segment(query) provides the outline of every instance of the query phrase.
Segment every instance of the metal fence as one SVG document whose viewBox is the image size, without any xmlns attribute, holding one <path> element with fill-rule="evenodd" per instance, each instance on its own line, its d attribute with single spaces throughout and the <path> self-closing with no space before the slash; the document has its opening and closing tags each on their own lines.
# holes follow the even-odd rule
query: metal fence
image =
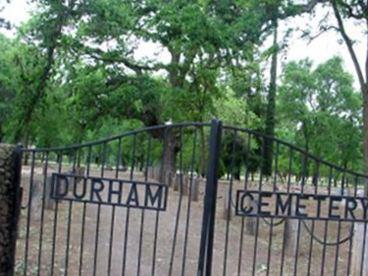
<svg viewBox="0 0 368 276">
<path fill-rule="evenodd" d="M 60 148 L 36 149 L 24 149 L 22 175 L 23 198 L 17 245 L 16 274 L 23 275 L 212 275 L 367 275 L 366 264 L 368 260 L 367 219 L 368 200 L 364 194 L 366 177 L 326 162 L 286 142 L 242 128 L 223 126 L 218 120 L 211 123 L 187 123 L 152 127 L 125 133 L 121 135 L 91 143 Z M 266 167 L 265 151 L 271 149 L 273 161 Z"/>
</svg>

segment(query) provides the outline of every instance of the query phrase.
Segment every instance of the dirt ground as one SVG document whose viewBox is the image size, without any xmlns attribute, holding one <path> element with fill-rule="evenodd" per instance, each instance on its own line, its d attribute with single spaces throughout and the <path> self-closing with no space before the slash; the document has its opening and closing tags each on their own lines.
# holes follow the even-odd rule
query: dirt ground
<svg viewBox="0 0 368 276">
<path fill-rule="evenodd" d="M 44 209 L 42 221 L 41 201 L 34 200 L 30 209 L 26 207 L 29 182 L 29 169 L 24 168 L 22 184 L 24 189 L 23 205 L 17 247 L 17 273 L 22 274 L 26 266 L 27 275 L 37 275 L 38 271 L 43 275 L 80 275 L 127 275 L 196 275 L 198 260 L 203 210 L 204 182 L 201 181 L 199 201 L 193 201 L 169 187 L 167 211 L 144 210 L 124 207 L 101 206 L 76 202 L 60 201 L 54 209 Z M 262 219 L 258 219 L 256 235 L 247 234 L 245 230 L 246 218 L 234 215 L 234 207 L 231 211 L 231 221 L 224 220 L 224 196 L 229 186 L 227 181 L 220 181 L 218 193 L 213 258 L 213 275 L 248 275 L 295 275 L 307 275 L 309 270 L 311 275 L 335 275 L 347 275 L 351 239 L 339 246 L 323 246 L 314 240 L 311 244 L 311 238 L 304 226 L 300 227 L 298 255 L 292 256 L 283 253 L 284 230 L 286 224 L 271 226 Z M 327 241 L 336 242 L 339 230 L 341 239 L 348 235 L 351 223 L 342 222 L 339 228 L 337 222 L 329 222 L 326 233 Z M 314 234 L 323 240 L 326 227 L 325 221 L 316 221 L 314 225 Z M 233 192 L 243 188 L 243 183 L 234 182 Z M 105 171 L 105 177 L 115 177 L 114 171 Z M 129 179 L 128 173 L 120 173 L 118 177 L 122 179 Z M 27 215 L 31 214 L 29 231 L 27 231 Z M 136 173 L 134 179 L 143 179 L 143 174 Z M 27 262 L 25 258 L 25 247 L 28 247 Z M 100 172 L 91 170 L 91 176 Z M 312 222 L 307 222 L 310 228 Z"/>
</svg>

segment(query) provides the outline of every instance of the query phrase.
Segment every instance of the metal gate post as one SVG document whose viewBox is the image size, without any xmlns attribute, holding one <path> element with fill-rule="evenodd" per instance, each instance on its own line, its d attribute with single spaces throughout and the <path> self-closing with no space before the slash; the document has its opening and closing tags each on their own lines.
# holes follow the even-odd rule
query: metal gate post
<svg viewBox="0 0 368 276">
<path fill-rule="evenodd" d="M 0 144 L 0 276 L 9 276 L 14 275 L 15 257 L 18 219 L 20 210 L 21 191 L 20 184 L 20 179 L 22 152 L 20 146 L 16 147 L 4 144 Z"/>
<path fill-rule="evenodd" d="M 206 186 L 204 202 L 204 206 L 202 224 L 199 259 L 197 275 L 200 276 L 206 275 L 207 276 L 211 275 L 213 243 L 215 223 L 216 204 L 217 192 L 217 176 L 219 159 L 219 155 L 221 143 L 222 122 L 215 119 L 211 123 L 211 132 L 209 150 L 209 157 Z"/>
</svg>

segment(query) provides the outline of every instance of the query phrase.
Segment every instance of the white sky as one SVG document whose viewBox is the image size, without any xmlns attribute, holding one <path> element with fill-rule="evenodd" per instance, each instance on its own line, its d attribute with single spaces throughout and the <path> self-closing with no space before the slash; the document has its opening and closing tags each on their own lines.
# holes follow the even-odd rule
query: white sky
<svg viewBox="0 0 368 276">
<path fill-rule="evenodd" d="M 289 41 L 289 46 L 287 52 L 279 58 L 279 65 L 292 60 L 299 60 L 309 57 L 316 65 L 323 62 L 336 55 L 342 57 L 348 71 L 355 77 L 355 71 L 351 60 L 345 45 L 338 42 L 342 38 L 336 33 L 331 30 L 309 43 L 304 39 L 300 39 L 300 32 L 294 32 Z M 12 0 L 10 5 L 8 5 L 0 15 L 11 21 L 15 26 L 19 26 L 20 23 L 27 20 L 30 16 L 31 6 L 27 0 Z M 321 8 L 317 10 L 314 19 L 307 15 L 300 17 L 290 19 L 280 25 L 281 33 L 287 29 L 287 26 L 292 26 L 296 28 L 303 29 L 307 26 L 311 26 L 314 30 L 318 30 L 318 18 L 322 18 L 326 11 Z M 367 47 L 363 42 L 365 41 L 364 34 L 364 26 L 360 26 L 354 22 L 347 22 L 346 27 L 347 31 L 356 41 L 355 47 L 357 52 L 360 63 L 364 65 L 365 57 L 365 48 Z M 163 59 L 164 61 L 168 60 L 168 53 L 162 52 L 160 48 L 156 47 L 153 43 L 146 44 L 138 50 L 137 57 L 142 58 L 152 58 L 155 53 L 158 54 L 158 58 Z M 335 20 L 332 15 L 329 22 L 335 24 Z M 4 34 L 11 35 L 11 32 L 1 30 Z M 358 90 L 358 82 L 355 80 L 355 85 Z M 280 39 L 283 36 L 279 35 Z"/>
</svg>

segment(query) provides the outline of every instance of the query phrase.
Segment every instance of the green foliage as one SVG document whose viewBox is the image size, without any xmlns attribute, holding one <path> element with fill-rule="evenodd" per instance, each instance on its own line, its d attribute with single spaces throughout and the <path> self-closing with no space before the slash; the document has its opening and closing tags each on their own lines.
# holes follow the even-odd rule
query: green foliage
<svg viewBox="0 0 368 276">
<path fill-rule="evenodd" d="M 318 156 L 335 162 L 339 161 L 341 166 L 359 168 L 361 153 L 359 145 L 361 140 L 361 108 L 362 104 L 360 94 L 354 91 L 352 87 L 353 80 L 350 74 L 344 71 L 341 59 L 336 57 L 313 69 L 311 61 L 303 60 L 299 62 L 291 62 L 285 67 L 282 78 L 282 84 L 279 89 L 278 111 L 280 115 L 280 128 L 279 136 L 288 139 Z"/>
<path fill-rule="evenodd" d="M 38 0 L 36 10 L 31 19 L 20 28 L 15 39 L 0 37 L 0 139 L 45 147 L 84 142 L 142 127 L 162 124 L 168 121 L 207 121 L 216 116 L 227 124 L 264 131 L 267 108 L 267 79 L 264 75 L 264 63 L 275 51 L 277 44 L 265 50 L 264 42 L 272 33 L 276 16 L 280 20 L 303 12 L 303 7 L 291 1 L 265 0 L 215 1 L 208 0 L 172 1 L 153 0 L 143 1 L 102 0 L 88 1 L 66 1 Z M 361 97 L 353 90 L 352 79 L 339 58 L 334 58 L 314 68 L 310 61 L 291 62 L 285 66 L 277 96 L 276 123 L 277 135 L 339 165 L 357 169 L 361 161 Z M 237 154 L 234 173 L 239 177 L 246 159 L 250 160 L 249 172 L 255 172 L 261 163 L 262 141 L 241 136 L 235 137 L 228 133 L 224 137 L 225 153 L 221 161 L 222 174 L 230 173 L 230 153 L 234 141 Z M 198 134 L 197 150 L 202 157 L 195 161 L 196 170 L 203 175 L 205 168 L 206 131 L 200 130 Z M 191 133 L 185 133 L 180 153 L 185 168 L 191 164 Z M 161 157 L 163 141 L 159 134 L 151 137 L 153 163 Z M 135 142 L 142 146 L 135 154 L 138 164 L 144 164 L 143 148 L 149 147 L 148 135 L 138 135 Z M 280 172 L 288 170 L 288 153 L 281 149 L 279 162 Z M 133 154 L 125 152 L 119 164 L 129 165 Z M 118 143 L 107 147 L 108 152 L 118 152 Z M 122 146 L 129 149 L 134 141 L 127 139 Z M 115 156 L 109 156 L 108 165 L 116 164 Z M 165 59 L 151 53 L 157 50 L 165 54 Z M 91 154 L 98 159 L 101 153 L 96 151 Z"/>
</svg>

